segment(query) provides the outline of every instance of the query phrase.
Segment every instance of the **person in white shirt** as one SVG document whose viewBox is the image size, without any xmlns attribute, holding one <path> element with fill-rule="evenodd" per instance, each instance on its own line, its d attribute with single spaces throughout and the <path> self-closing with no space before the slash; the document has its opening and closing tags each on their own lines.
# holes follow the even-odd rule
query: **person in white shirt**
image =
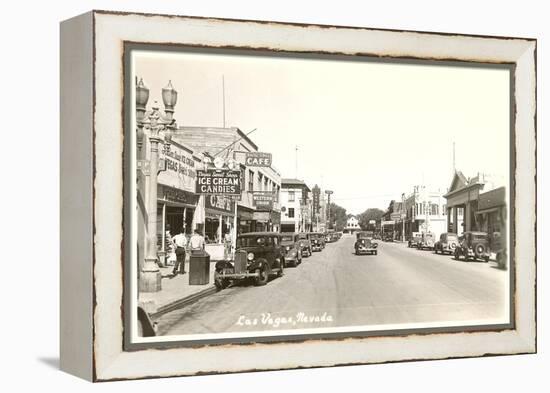
<svg viewBox="0 0 550 393">
<path fill-rule="evenodd" d="M 179 274 L 186 274 L 185 267 L 186 250 L 187 242 L 187 238 L 185 234 L 183 228 L 179 233 L 172 238 L 172 240 L 176 247 L 176 260 L 173 271 L 173 276 L 177 276 L 179 267 Z"/>
<path fill-rule="evenodd" d="M 195 229 L 194 233 L 191 237 L 189 242 L 190 242 L 191 255 L 192 254 L 202 253 L 205 249 L 205 241 L 203 237 L 200 233 L 199 229 Z"/>
<path fill-rule="evenodd" d="M 224 259 L 228 261 L 231 257 L 232 247 L 232 239 L 231 230 L 229 230 L 224 236 Z"/>
</svg>

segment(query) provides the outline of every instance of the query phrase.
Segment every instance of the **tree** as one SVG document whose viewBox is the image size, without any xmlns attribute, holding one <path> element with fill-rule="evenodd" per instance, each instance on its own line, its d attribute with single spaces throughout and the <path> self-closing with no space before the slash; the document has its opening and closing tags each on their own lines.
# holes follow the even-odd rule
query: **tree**
<svg viewBox="0 0 550 393">
<path fill-rule="evenodd" d="M 363 230 L 367 230 L 369 227 L 369 221 L 372 220 L 379 221 L 381 220 L 384 213 L 384 211 L 380 209 L 376 208 L 369 208 L 366 210 L 358 216 L 359 224 Z"/>
<path fill-rule="evenodd" d="M 329 222 L 327 228 L 333 228 L 337 231 L 342 231 L 346 225 L 348 216 L 346 212 L 346 209 L 334 203 L 330 203 L 330 217 Z"/>
</svg>

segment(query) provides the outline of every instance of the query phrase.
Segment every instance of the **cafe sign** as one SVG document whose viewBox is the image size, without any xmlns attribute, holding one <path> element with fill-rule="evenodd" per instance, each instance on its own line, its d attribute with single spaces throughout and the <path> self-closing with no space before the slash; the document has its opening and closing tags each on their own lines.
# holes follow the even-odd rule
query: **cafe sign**
<svg viewBox="0 0 550 393">
<path fill-rule="evenodd" d="M 212 194 L 205 197 L 205 207 L 208 209 L 214 210 L 225 213 L 229 213 L 234 214 L 234 201 L 230 197 L 219 195 Z"/>
<path fill-rule="evenodd" d="M 256 152 L 246 152 L 245 162 L 246 166 L 255 167 L 270 167 L 272 163 L 272 153 Z"/>
<path fill-rule="evenodd" d="M 206 170 L 198 170 L 196 176 L 196 193 L 199 194 L 241 195 L 241 171 L 208 169 Z"/>
</svg>

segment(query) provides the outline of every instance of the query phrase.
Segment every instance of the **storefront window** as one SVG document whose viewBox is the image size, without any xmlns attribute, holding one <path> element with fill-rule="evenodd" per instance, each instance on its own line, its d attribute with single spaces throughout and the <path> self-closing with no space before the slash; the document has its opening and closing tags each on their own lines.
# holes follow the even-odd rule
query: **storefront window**
<svg viewBox="0 0 550 393">
<path fill-rule="evenodd" d="M 258 191 L 262 191 L 263 189 L 262 190 L 263 181 L 263 177 L 261 173 L 258 173 Z"/>
<path fill-rule="evenodd" d="M 254 190 L 254 172 L 251 170 L 249 170 L 248 183 L 248 191 L 251 192 Z"/>
</svg>

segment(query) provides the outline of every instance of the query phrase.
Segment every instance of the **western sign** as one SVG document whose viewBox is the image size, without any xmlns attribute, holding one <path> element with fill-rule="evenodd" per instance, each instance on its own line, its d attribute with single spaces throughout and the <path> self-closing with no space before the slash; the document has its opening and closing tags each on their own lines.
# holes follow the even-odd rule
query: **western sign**
<svg viewBox="0 0 550 393">
<path fill-rule="evenodd" d="M 209 194 L 232 195 L 241 195 L 241 175 L 240 171 L 214 170 L 197 170 L 196 187 L 196 194 Z"/>
<path fill-rule="evenodd" d="M 245 159 L 245 165 L 253 167 L 270 167 L 272 162 L 272 157 L 271 153 L 255 152 L 247 152 Z"/>
<path fill-rule="evenodd" d="M 273 203 L 275 198 L 275 194 L 273 192 L 269 191 L 257 191 L 253 193 L 253 200 L 255 205 L 258 210 L 272 210 L 273 208 Z"/>
</svg>

